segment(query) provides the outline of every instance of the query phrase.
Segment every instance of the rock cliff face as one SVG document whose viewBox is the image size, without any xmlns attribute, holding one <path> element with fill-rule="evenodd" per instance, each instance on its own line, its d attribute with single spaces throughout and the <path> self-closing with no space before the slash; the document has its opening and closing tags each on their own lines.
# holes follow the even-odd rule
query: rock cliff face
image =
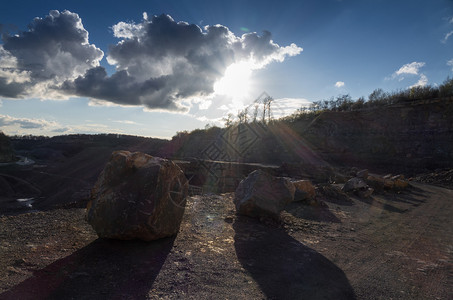
<svg viewBox="0 0 453 300">
<path fill-rule="evenodd" d="M 0 132 L 0 163 L 5 162 L 9 162 L 14 161 L 15 157 L 10 141 L 7 136 Z"/>
<path fill-rule="evenodd" d="M 350 112 L 327 112 L 323 113 L 311 123 L 302 135 L 306 137 L 311 143 L 313 150 L 327 160 L 351 165 L 362 164 L 411 172 L 413 170 L 453 167 L 453 99 L 443 99 L 436 101 L 420 101 L 412 104 L 400 105 Z"/>
</svg>

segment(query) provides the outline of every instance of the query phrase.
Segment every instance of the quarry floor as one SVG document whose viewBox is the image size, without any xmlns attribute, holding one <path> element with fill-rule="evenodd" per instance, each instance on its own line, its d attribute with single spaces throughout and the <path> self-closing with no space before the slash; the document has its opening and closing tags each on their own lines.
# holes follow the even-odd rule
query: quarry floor
<svg viewBox="0 0 453 300">
<path fill-rule="evenodd" d="M 84 220 L 85 209 L 61 209 L 0 217 L 0 299 L 355 299 L 453 299 L 453 190 L 413 182 L 410 188 L 401 192 L 383 192 L 366 199 L 354 198 L 340 202 L 334 199 L 324 199 L 326 206 L 311 207 L 295 203 L 282 212 L 280 221 L 253 219 L 236 215 L 231 194 L 194 196 L 189 198 L 179 234 L 175 237 L 152 242 L 101 240 Z"/>
</svg>

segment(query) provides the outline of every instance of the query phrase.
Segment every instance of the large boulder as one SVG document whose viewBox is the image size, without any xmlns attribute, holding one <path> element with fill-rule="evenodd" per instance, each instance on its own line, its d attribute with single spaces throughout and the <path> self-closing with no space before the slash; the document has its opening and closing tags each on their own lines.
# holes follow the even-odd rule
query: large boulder
<svg viewBox="0 0 453 300">
<path fill-rule="evenodd" d="M 101 238 L 124 239 L 122 240 L 138 239 L 149 241 L 177 234 L 183 216 L 188 190 L 188 182 L 180 168 L 171 161 L 141 153 L 133 153 L 126 151 L 115 151 L 99 177 L 91 192 L 91 198 L 87 208 L 87 220 Z"/>
<path fill-rule="evenodd" d="M 275 177 L 261 170 L 256 170 L 249 174 L 248 177 L 241 181 L 235 192 L 234 202 L 238 213 L 254 217 L 267 216 L 276 217 L 286 205 L 294 200 L 295 187 L 289 178 L 281 177 Z"/>
</svg>

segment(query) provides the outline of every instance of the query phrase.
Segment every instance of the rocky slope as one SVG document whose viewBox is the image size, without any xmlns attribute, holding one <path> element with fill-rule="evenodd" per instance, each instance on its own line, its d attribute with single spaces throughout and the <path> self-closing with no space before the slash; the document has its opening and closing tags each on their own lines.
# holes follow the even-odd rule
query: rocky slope
<svg viewBox="0 0 453 300">
<path fill-rule="evenodd" d="M 396 105 L 374 109 L 349 112 L 324 112 L 312 122 L 302 134 L 311 142 L 313 150 L 329 161 L 348 164 L 358 164 L 411 173 L 439 168 L 453 167 L 453 98 L 438 100 L 420 101 L 402 105 Z"/>
<path fill-rule="evenodd" d="M 177 136 L 168 144 L 176 146 L 173 156 L 181 158 L 192 157 L 215 160 L 227 160 L 279 165 L 284 164 L 302 164 L 348 166 L 354 166 L 388 172 L 406 173 L 406 176 L 442 168 L 453 168 L 453 97 L 440 99 L 410 102 L 345 112 L 326 111 L 316 115 L 309 115 L 288 121 L 277 121 L 264 125 L 260 123 L 241 124 L 224 129 L 212 128 L 207 131 L 199 130 L 190 134 Z"/>
</svg>

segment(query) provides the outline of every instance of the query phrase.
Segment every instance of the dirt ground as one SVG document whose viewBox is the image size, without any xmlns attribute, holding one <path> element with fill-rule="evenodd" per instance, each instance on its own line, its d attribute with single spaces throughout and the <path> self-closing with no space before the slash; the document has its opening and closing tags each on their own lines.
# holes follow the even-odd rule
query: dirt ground
<svg viewBox="0 0 453 300">
<path fill-rule="evenodd" d="M 314 207 L 293 203 L 281 215 L 281 221 L 252 219 L 235 215 L 232 194 L 194 196 L 189 198 L 180 231 L 177 236 L 152 242 L 101 240 L 84 220 L 85 209 L 62 209 L 0 217 L 0 299 L 356 299 L 453 299 L 453 190 L 412 182 L 412 187 L 402 192 L 384 192 L 367 199 L 353 198 L 349 200 L 323 199 L 327 205 Z"/>
</svg>

